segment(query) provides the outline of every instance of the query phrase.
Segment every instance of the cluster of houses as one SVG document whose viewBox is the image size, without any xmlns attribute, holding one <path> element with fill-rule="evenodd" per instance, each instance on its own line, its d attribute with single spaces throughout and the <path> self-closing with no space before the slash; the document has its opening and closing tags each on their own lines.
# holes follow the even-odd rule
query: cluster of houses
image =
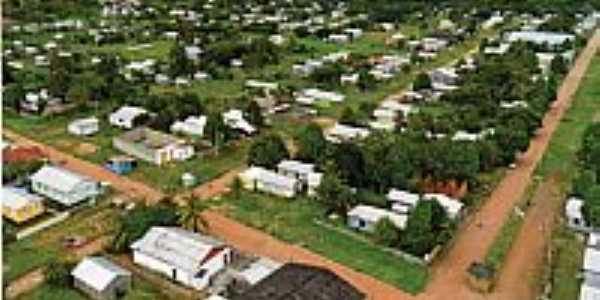
<svg viewBox="0 0 600 300">
<path fill-rule="evenodd" d="M 320 184 L 323 174 L 316 171 L 315 165 L 294 160 L 283 160 L 277 166 L 277 171 L 269 170 L 263 167 L 253 166 L 240 173 L 239 177 L 242 184 L 245 189 L 267 193 L 286 198 L 292 198 L 301 193 L 306 192 L 307 196 L 312 196 L 316 193 L 316 189 Z"/>
<path fill-rule="evenodd" d="M 87 176 L 54 165 L 46 164 L 29 176 L 27 185 L 5 182 L 1 189 L 2 197 L 2 216 L 15 224 L 24 224 L 37 218 L 46 212 L 46 204 L 66 208 L 70 208 L 86 202 L 95 200 L 104 192 L 101 183 Z M 8 154 L 8 159 L 2 161 L 7 164 L 15 163 L 20 161 L 37 160 L 42 158 L 43 154 L 30 150 L 36 148 L 24 148 L 23 152 L 17 149 L 4 149 L 3 154 Z"/>
<path fill-rule="evenodd" d="M 283 264 L 265 257 L 248 260 L 232 247 L 210 236 L 185 230 L 177 227 L 152 227 L 139 239 L 130 246 L 134 263 L 147 270 L 189 288 L 209 294 L 209 300 L 244 300 L 287 299 L 293 295 L 297 299 L 329 300 L 333 299 L 356 300 L 365 300 L 364 294 L 329 270 L 314 266 L 292 263 Z M 95 300 L 111 300 L 118 299 L 126 295 L 132 287 L 133 279 L 132 272 L 102 256 L 91 256 L 83 259 L 71 272 L 74 286 Z M 313 288 L 319 288 L 319 293 L 315 294 Z"/>
<path fill-rule="evenodd" d="M 391 189 L 386 196 L 389 203 L 389 209 L 381 208 L 368 205 L 359 205 L 351 209 L 347 214 L 348 227 L 358 230 L 368 232 L 372 232 L 378 222 L 387 217 L 400 230 L 405 228 L 408 217 L 420 201 L 437 201 L 444 209 L 450 219 L 455 219 L 460 218 L 463 211 L 464 204 L 460 201 L 442 194 L 435 193 L 419 194 L 401 190 Z"/>
</svg>

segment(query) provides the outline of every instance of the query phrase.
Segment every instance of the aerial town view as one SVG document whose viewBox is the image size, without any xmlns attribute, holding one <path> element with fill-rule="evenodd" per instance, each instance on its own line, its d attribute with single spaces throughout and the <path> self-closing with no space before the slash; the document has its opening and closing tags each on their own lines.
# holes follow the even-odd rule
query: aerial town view
<svg viewBox="0 0 600 300">
<path fill-rule="evenodd" d="M 600 300 L 600 0 L 3 0 L 2 5 L 2 223 L 2 299 L 37 300 Z"/>
</svg>

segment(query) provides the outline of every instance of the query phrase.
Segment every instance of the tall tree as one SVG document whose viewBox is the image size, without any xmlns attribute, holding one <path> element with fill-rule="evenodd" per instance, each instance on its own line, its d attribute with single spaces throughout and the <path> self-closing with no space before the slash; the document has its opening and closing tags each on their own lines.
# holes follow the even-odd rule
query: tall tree
<svg viewBox="0 0 600 300">
<path fill-rule="evenodd" d="M 264 118 L 262 114 L 262 111 L 260 107 L 256 101 L 252 100 L 250 101 L 249 101 L 244 111 L 245 114 L 249 122 L 257 127 L 262 127 L 264 124 Z"/>
<path fill-rule="evenodd" d="M 273 134 L 267 134 L 256 139 L 250 147 L 248 154 L 248 165 L 261 166 L 270 169 L 274 169 L 280 161 L 289 157 L 289 153 L 283 140 L 279 135 Z"/>
<path fill-rule="evenodd" d="M 296 154 L 297 158 L 303 161 L 310 162 L 322 162 L 326 155 L 328 144 L 319 125 L 315 123 L 310 123 L 299 130 L 295 136 L 295 140 L 298 151 Z"/>
<path fill-rule="evenodd" d="M 184 205 L 180 206 L 178 210 L 178 224 L 184 228 L 190 230 L 194 232 L 206 232 L 208 229 L 208 222 L 203 218 L 202 214 L 208 207 L 204 202 L 204 200 L 196 198 L 192 195 L 188 195 L 183 198 Z"/>
</svg>

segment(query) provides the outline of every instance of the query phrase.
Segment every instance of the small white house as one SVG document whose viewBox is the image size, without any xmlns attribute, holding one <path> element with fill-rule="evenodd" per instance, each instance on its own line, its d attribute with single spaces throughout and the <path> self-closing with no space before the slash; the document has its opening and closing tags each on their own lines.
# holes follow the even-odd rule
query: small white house
<svg viewBox="0 0 600 300">
<path fill-rule="evenodd" d="M 140 116 L 148 113 L 148 111 L 143 108 L 139 107 L 131 106 L 123 106 L 109 116 L 109 121 L 111 125 L 122 128 L 127 129 L 132 129 L 134 126 L 134 120 Z"/>
<path fill-rule="evenodd" d="M 411 210 L 415 208 L 419 202 L 422 197 L 418 194 L 396 189 L 390 189 L 386 197 L 388 201 L 392 203 L 392 210 L 399 213 L 404 214 L 408 214 Z"/>
<path fill-rule="evenodd" d="M 232 248 L 222 242 L 210 237 L 175 227 L 152 227 L 143 237 L 131 245 L 134 263 L 162 274 L 184 285 L 198 290 L 202 290 L 209 286 L 213 277 L 227 266 L 232 261 Z"/>
<path fill-rule="evenodd" d="M 300 183 L 297 179 L 288 177 L 267 169 L 253 166 L 239 174 L 240 179 L 244 188 L 249 190 L 265 192 L 286 198 L 291 198 L 295 196 L 300 186 Z"/>
<path fill-rule="evenodd" d="M 237 109 L 231 109 L 231 110 L 224 112 L 222 116 L 224 123 L 232 129 L 239 130 L 248 135 L 252 135 L 252 134 L 256 133 L 257 129 L 245 119 L 241 110 Z"/>
<path fill-rule="evenodd" d="M 445 210 L 449 218 L 454 219 L 460 216 L 462 209 L 465 205 L 463 203 L 455 199 L 449 197 L 444 194 L 436 193 L 429 193 L 423 195 L 423 200 L 436 200 Z"/>
<path fill-rule="evenodd" d="M 584 203 L 583 199 L 573 198 L 568 199 L 565 205 L 565 213 L 567 221 L 568 226 L 572 228 L 579 228 L 586 227 L 586 223 L 583 215 L 582 210 Z"/>
<path fill-rule="evenodd" d="M 366 205 L 358 205 L 352 209 L 347 213 L 348 225 L 350 227 L 361 231 L 372 232 L 378 222 L 384 218 L 388 218 L 399 229 L 405 229 L 408 218 L 407 215 L 399 214 L 388 210 Z"/>
<path fill-rule="evenodd" d="M 189 116 L 183 121 L 176 121 L 172 124 L 170 128 L 171 132 L 176 133 L 180 133 L 188 135 L 197 136 L 203 136 L 207 120 L 207 116 L 198 116 L 200 117 L 193 116 Z"/>
<path fill-rule="evenodd" d="M 92 199 L 100 194 L 99 183 L 90 178 L 67 170 L 59 167 L 46 165 L 30 177 L 31 187 L 33 191 L 61 204 L 67 206 L 71 206 L 87 199 Z"/>
<path fill-rule="evenodd" d="M 370 135 L 370 131 L 368 129 L 359 127 L 355 127 L 347 125 L 336 123 L 334 126 L 325 131 L 325 135 L 326 139 L 331 142 L 338 143 L 345 141 L 349 141 L 353 140 L 366 138 Z"/>
<path fill-rule="evenodd" d="M 120 298 L 125 295 L 132 285 L 132 274 L 127 270 L 102 257 L 86 257 L 70 272 L 73 279 L 74 286 L 93 299 L 100 300 L 115 300 Z"/>
<path fill-rule="evenodd" d="M 322 178 L 323 174 L 315 171 L 315 165 L 308 163 L 304 163 L 300 161 L 292 160 L 283 160 L 278 164 L 277 169 L 279 174 L 295 179 L 299 180 L 301 184 L 305 187 L 309 196 L 313 196 L 316 192 L 316 188 L 320 185 Z"/>
<path fill-rule="evenodd" d="M 69 124 L 67 129 L 70 134 L 81 136 L 87 136 L 95 134 L 99 131 L 99 119 L 95 117 L 86 118 L 78 119 L 70 123 Z"/>
</svg>

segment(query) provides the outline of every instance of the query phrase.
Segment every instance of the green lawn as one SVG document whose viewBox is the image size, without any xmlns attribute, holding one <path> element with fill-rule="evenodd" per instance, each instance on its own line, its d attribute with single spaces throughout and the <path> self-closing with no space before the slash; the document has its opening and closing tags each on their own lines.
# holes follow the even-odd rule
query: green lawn
<svg viewBox="0 0 600 300">
<path fill-rule="evenodd" d="M 580 272 L 583 259 L 583 252 L 586 245 L 581 238 L 578 238 L 576 234 L 563 227 L 555 230 L 552 242 L 554 262 L 551 267 L 553 270 L 551 299 L 559 300 L 562 299 L 577 299 L 579 294 L 580 282 L 576 275 Z"/>
<path fill-rule="evenodd" d="M 63 288 L 55 287 L 46 283 L 42 285 L 29 293 L 27 293 L 20 296 L 15 300 L 90 300 L 90 298 L 74 288 L 65 287 Z M 121 300 L 152 300 L 160 298 L 164 296 L 151 284 L 138 278 L 134 278 L 132 289 L 127 292 L 126 296 Z"/>
<path fill-rule="evenodd" d="M 547 150 L 541 162 L 537 167 L 535 172 L 538 176 L 545 177 L 556 173 L 560 174 L 561 192 L 565 195 L 578 170 L 577 153 L 581 143 L 583 133 L 590 124 L 600 120 L 600 68 L 600 58 L 596 57 L 592 62 L 580 87 L 576 94 L 572 105 L 565 115 L 561 123 L 554 134 Z M 554 283 L 552 293 L 554 299 L 576 299 L 578 294 L 579 281 L 576 276 L 581 264 L 581 243 L 577 242 L 573 234 L 568 232 L 560 226 L 555 231 L 554 249 L 557 254 L 552 265 L 552 279 Z M 504 226 L 493 245 L 488 251 L 487 260 L 496 266 L 501 266 L 512 241 L 519 230 L 521 223 L 511 218 Z M 534 195 L 529 195 L 522 200 L 526 201 Z"/>
<path fill-rule="evenodd" d="M 63 115 L 49 117 L 27 116 L 18 116 L 10 110 L 3 110 L 3 125 L 34 140 L 48 144 L 82 159 L 101 165 L 105 163 L 110 157 L 121 153 L 112 146 L 112 138 L 124 132 L 109 125 L 106 117 L 100 117 L 100 131 L 92 137 L 80 137 L 69 134 L 66 129 L 69 122 L 78 117 L 89 116 L 92 112 L 81 111 L 68 113 Z M 222 174 L 228 170 L 236 167 L 245 162 L 245 155 L 247 150 L 248 142 L 243 140 L 239 147 L 225 147 L 217 156 L 203 157 L 199 155 L 187 161 L 170 164 L 161 167 L 139 160 L 139 167 L 127 176 L 166 191 L 176 191 L 182 189 L 180 178 L 184 172 L 189 172 L 195 175 L 202 182 L 207 181 Z M 82 144 L 90 144 L 96 146 L 96 153 L 84 153 L 77 149 Z"/>
<path fill-rule="evenodd" d="M 61 259 L 70 259 L 71 257 L 67 250 L 63 247 L 61 239 L 66 236 L 71 235 L 77 235 L 91 238 L 95 238 L 110 230 L 114 224 L 111 220 L 115 217 L 114 212 L 106 207 L 109 203 L 105 200 L 94 207 L 82 209 L 63 222 L 43 231 L 21 240 L 16 241 L 4 247 L 3 252 L 3 281 L 9 282 L 23 275 L 32 270 L 45 265 L 52 260 Z"/>
<path fill-rule="evenodd" d="M 250 226 L 261 230 L 289 243 L 303 246 L 332 260 L 391 284 L 408 292 L 415 294 L 422 291 L 426 284 L 428 277 L 428 271 L 426 267 L 410 263 L 403 259 L 385 252 L 378 246 L 318 224 L 314 220 L 323 218 L 323 209 L 316 203 L 308 199 L 287 200 L 265 196 L 260 194 L 245 193 L 241 200 L 236 200 L 227 197 L 223 199 L 230 216 Z"/>
</svg>

